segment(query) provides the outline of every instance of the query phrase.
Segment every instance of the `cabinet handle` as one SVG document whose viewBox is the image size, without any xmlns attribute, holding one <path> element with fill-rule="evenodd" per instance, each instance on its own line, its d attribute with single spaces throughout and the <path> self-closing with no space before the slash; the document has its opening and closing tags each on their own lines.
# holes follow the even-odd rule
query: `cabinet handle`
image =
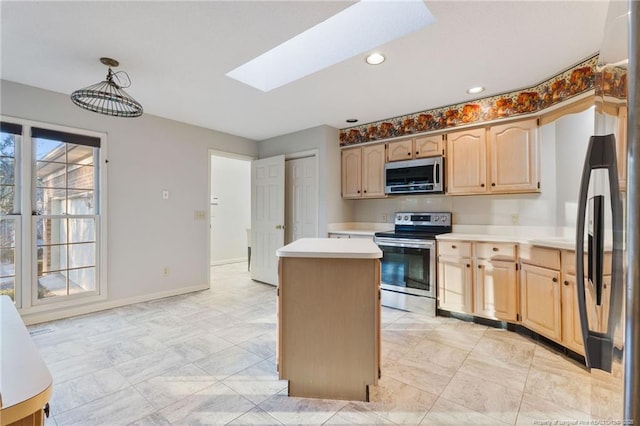
<svg viewBox="0 0 640 426">
<path fill-rule="evenodd" d="M 458 247 L 456 245 L 452 245 L 451 247 L 452 249 L 456 249 Z"/>
<path fill-rule="evenodd" d="M 493 188 L 494 187 L 497 185 L 494 183 L 491 184 Z"/>
<path fill-rule="evenodd" d="M 559 281 L 558 280 L 556 277 L 555 277 L 553 277 L 552 280 L 554 283 Z"/>
<path fill-rule="evenodd" d="M 493 246 L 492 251 L 496 252 L 500 250 L 496 247 L 494 247 Z"/>
<path fill-rule="evenodd" d="M 479 269 L 482 269 L 482 265 L 477 265 L 478 270 Z"/>
<path fill-rule="evenodd" d="M 418 155 L 419 155 L 419 151 L 416 151 L 415 154 Z"/>
<path fill-rule="evenodd" d="M 411 156 L 411 152 L 408 152 L 408 156 Z"/>
<path fill-rule="evenodd" d="M 469 268 L 470 268 L 470 264 L 466 264 L 466 267 Z"/>
<path fill-rule="evenodd" d="M 485 185 L 483 182 L 480 186 L 484 188 L 485 186 Z"/>
<path fill-rule="evenodd" d="M 569 282 L 565 280 L 564 283 L 565 286 L 569 286 Z"/>
<path fill-rule="evenodd" d="M 357 190 L 358 195 L 361 191 L 359 190 Z"/>
<path fill-rule="evenodd" d="M 367 190 L 362 191 L 365 193 L 367 193 Z"/>
</svg>

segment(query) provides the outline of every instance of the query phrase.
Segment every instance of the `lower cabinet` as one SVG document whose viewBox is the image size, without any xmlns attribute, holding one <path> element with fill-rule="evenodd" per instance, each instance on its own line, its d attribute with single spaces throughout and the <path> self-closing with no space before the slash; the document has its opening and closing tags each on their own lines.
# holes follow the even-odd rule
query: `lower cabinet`
<svg viewBox="0 0 640 426">
<path fill-rule="evenodd" d="M 495 261 L 484 259 L 477 259 L 476 264 L 474 283 L 474 314 L 485 317 L 492 318 L 510 322 L 516 322 L 518 318 L 517 278 L 516 263 L 512 261 Z"/>
<path fill-rule="evenodd" d="M 516 261 L 516 245 L 501 243 L 474 243 L 458 241 L 438 242 L 438 296 L 440 309 L 456 312 L 470 314 L 503 321 L 516 322 L 518 318 L 518 299 L 517 288 L 518 282 Z"/>
<path fill-rule="evenodd" d="M 472 278 L 471 259 L 461 257 L 439 256 L 438 263 L 438 294 L 439 308 L 450 311 L 464 313 L 472 313 Z"/>
<path fill-rule="evenodd" d="M 560 341 L 562 336 L 560 276 L 560 271 L 523 263 L 521 270 L 521 296 L 522 324 L 533 331 L 556 341 Z"/>
</svg>

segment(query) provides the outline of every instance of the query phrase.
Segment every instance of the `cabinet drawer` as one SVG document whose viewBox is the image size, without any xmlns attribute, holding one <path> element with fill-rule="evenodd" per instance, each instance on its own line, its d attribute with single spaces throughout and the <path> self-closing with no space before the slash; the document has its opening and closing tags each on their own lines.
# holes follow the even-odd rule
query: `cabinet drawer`
<svg viewBox="0 0 640 426">
<path fill-rule="evenodd" d="M 506 243 L 475 243 L 475 258 L 494 260 L 511 260 L 515 261 L 516 257 L 516 244 Z"/>
<path fill-rule="evenodd" d="M 567 274 L 576 275 L 576 255 L 574 251 L 562 251 L 562 270 L 563 274 Z M 603 263 L 603 275 L 611 275 L 612 265 L 612 253 L 605 253 L 605 257 Z M 588 262 L 586 254 L 584 257 L 584 270 L 585 276 L 587 273 L 587 268 Z"/>
<path fill-rule="evenodd" d="M 520 258 L 522 263 L 534 265 L 556 270 L 560 270 L 560 250 L 544 248 L 527 245 L 520 245 Z"/>
<path fill-rule="evenodd" d="M 438 255 L 460 257 L 471 257 L 471 242 L 451 241 L 438 241 L 437 244 L 438 251 Z"/>
</svg>

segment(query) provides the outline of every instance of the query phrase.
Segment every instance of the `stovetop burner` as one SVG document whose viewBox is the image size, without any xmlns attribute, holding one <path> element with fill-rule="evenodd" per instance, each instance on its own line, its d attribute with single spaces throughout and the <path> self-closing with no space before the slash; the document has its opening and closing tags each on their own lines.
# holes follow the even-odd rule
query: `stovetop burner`
<svg viewBox="0 0 640 426">
<path fill-rule="evenodd" d="M 398 238 L 405 239 L 435 239 L 436 235 L 452 232 L 451 217 L 451 212 L 397 212 L 394 220 L 395 226 L 393 232 L 379 232 L 375 233 L 376 237 Z"/>
</svg>

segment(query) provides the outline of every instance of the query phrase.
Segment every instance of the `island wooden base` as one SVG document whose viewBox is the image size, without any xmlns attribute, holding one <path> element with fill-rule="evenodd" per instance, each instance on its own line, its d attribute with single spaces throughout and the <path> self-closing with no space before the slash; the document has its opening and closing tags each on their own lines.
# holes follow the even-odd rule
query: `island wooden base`
<svg viewBox="0 0 640 426">
<path fill-rule="evenodd" d="M 281 257 L 279 265 L 280 282 L 278 292 L 278 365 L 280 378 L 289 380 L 289 396 L 368 401 L 368 386 L 377 384 L 380 372 L 380 261 L 376 259 L 346 259 Z"/>
</svg>

